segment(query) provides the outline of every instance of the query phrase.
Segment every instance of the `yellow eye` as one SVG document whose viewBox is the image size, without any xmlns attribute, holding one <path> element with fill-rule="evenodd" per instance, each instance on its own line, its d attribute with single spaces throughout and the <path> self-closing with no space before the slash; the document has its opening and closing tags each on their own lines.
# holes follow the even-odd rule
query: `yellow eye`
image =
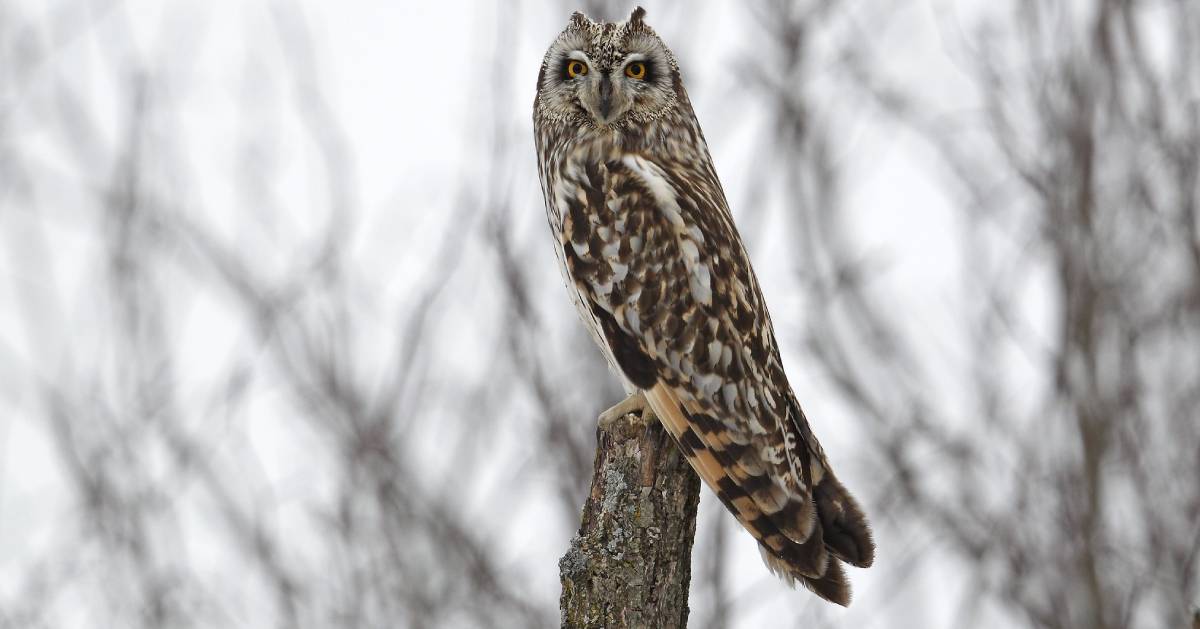
<svg viewBox="0 0 1200 629">
<path fill-rule="evenodd" d="M 625 74 L 630 78 L 640 80 L 645 78 L 646 74 L 646 67 L 644 63 L 640 62 L 635 62 L 628 64 L 625 68 Z"/>
<path fill-rule="evenodd" d="M 567 66 L 567 73 L 570 78 L 576 78 L 587 74 L 588 68 L 586 64 L 577 60 L 570 60 Z"/>
</svg>

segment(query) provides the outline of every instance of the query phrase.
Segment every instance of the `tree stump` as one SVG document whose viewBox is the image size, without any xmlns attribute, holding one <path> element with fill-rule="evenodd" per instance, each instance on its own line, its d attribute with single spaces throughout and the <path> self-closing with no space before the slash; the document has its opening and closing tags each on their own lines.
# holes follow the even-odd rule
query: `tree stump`
<svg viewBox="0 0 1200 629">
<path fill-rule="evenodd" d="M 685 627 L 689 611 L 687 603 L 691 573 L 691 559 L 700 481 L 653 413 L 647 410 L 643 416 L 626 415 L 606 430 L 600 428 L 591 489 L 583 509 L 580 528 L 559 564 L 562 589 L 560 605 L 562 627 L 574 629 L 614 629 L 620 627 Z"/>
</svg>

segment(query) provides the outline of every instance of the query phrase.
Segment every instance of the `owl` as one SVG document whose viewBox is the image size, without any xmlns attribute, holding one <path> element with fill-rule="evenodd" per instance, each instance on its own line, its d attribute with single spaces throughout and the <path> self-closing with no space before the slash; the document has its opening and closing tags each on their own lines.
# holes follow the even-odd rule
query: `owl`
<svg viewBox="0 0 1200 629">
<path fill-rule="evenodd" d="M 826 600 L 846 606 L 851 596 L 842 563 L 867 568 L 874 560 L 874 544 L 864 514 L 834 473 L 787 381 L 766 305 L 733 219 L 672 53 L 646 22 L 640 6 L 623 22 L 595 22 L 577 11 L 546 53 L 538 76 L 533 118 L 540 179 L 556 251 L 567 286 L 585 324 L 630 396 L 599 416 L 602 423 L 647 407 L 657 416 L 696 472 L 758 543 L 767 567 L 790 584 L 798 582 Z"/>
</svg>

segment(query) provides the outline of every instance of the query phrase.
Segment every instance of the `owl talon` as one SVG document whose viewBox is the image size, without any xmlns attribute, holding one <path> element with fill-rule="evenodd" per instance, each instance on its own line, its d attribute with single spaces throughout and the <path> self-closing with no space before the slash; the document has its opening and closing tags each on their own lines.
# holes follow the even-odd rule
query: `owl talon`
<svg viewBox="0 0 1200 629">
<path fill-rule="evenodd" d="M 600 414 L 598 424 L 601 430 L 606 432 L 611 430 L 618 420 L 628 414 L 634 414 L 638 415 L 640 421 L 642 417 L 642 412 L 647 406 L 645 398 L 641 391 L 637 391 L 626 398 Z"/>
</svg>

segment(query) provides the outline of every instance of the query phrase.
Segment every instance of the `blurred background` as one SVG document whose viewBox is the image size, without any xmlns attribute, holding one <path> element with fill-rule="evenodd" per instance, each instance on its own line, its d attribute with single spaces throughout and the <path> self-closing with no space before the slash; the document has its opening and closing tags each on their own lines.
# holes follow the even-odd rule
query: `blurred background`
<svg viewBox="0 0 1200 629">
<path fill-rule="evenodd" d="M 539 63 L 572 10 L 623 20 L 634 5 L 608 2 L 384 3 L 8 0 L 0 4 L 0 627 L 556 627 L 559 559 L 576 527 L 592 466 L 596 415 L 622 396 L 562 289 L 537 181 L 530 116 Z M 1189 627 L 1200 587 L 1200 2 L 1178 0 L 645 2 L 649 21 L 674 50 L 771 308 L 792 383 L 839 473 L 870 514 L 880 549 L 875 568 L 852 572 L 856 601 L 845 611 L 784 587 L 763 568 L 754 543 L 705 490 L 694 552 L 691 627 Z"/>
</svg>

